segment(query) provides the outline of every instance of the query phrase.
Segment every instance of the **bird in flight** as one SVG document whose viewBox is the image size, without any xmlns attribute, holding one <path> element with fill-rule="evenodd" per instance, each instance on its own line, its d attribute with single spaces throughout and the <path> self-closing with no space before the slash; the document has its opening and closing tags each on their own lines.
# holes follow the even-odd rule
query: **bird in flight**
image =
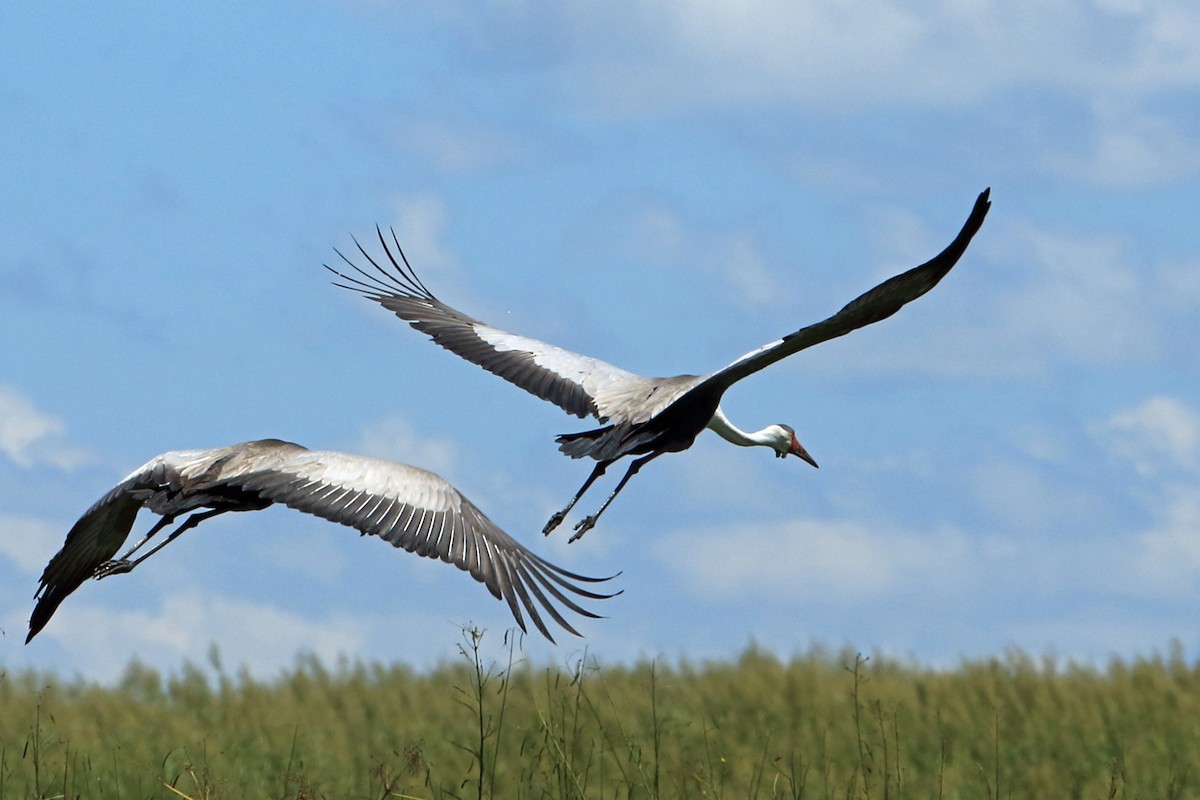
<svg viewBox="0 0 1200 800">
<path fill-rule="evenodd" d="M 829 318 L 802 328 L 750 352 L 717 371 L 706 374 L 652 378 L 634 374 L 600 360 L 493 327 L 441 302 L 418 278 L 404 255 L 393 229 L 390 244 L 377 225 L 376 232 L 387 262 L 382 265 L 355 240 L 356 247 L 375 272 L 368 272 L 335 249 L 354 275 L 324 265 L 339 278 L 334 284 L 358 292 L 383 306 L 443 347 L 580 418 L 594 416 L 603 426 L 556 437 L 561 451 L 573 458 L 589 457 L 598 463 L 569 503 L 550 518 L 543 531 L 546 535 L 559 525 L 581 497 L 611 464 L 626 456 L 634 456 L 626 472 L 597 512 L 578 521 L 571 542 L 593 527 L 624 486 L 647 462 L 665 453 L 686 450 L 706 426 L 734 445 L 770 447 L 780 459 L 792 454 L 816 467 L 817 463 L 800 444 L 792 427 L 776 423 L 755 431 L 742 431 L 727 417 L 719 404 L 723 395 L 734 383 L 792 354 L 882 320 L 933 288 L 960 259 L 990 209 L 989 189 L 981 193 L 960 232 L 944 250 L 925 263 L 889 279 L 855 299 Z"/>
<path fill-rule="evenodd" d="M 525 630 L 522 607 L 540 632 L 554 642 L 538 607 L 569 633 L 579 635 L 558 610 L 556 603 L 588 618 L 598 618 L 564 593 L 595 600 L 616 596 L 587 590 L 578 584 L 607 581 L 571 573 L 538 557 L 499 528 L 449 483 L 432 472 L 392 461 L 333 451 L 316 451 L 274 438 L 220 448 L 165 452 L 138 468 L 87 510 L 69 531 L 62 549 L 50 560 L 41 577 L 26 643 L 44 628 L 59 605 L 87 579 L 126 573 L 191 527 L 227 511 L 257 511 L 278 503 L 377 536 L 401 549 L 458 566 L 507 603 L 520 629 Z M 139 511 L 145 507 L 162 517 L 124 556 L 113 559 L 128 537 Z M 153 536 L 185 512 L 191 515 L 151 550 L 131 559 Z"/>
</svg>

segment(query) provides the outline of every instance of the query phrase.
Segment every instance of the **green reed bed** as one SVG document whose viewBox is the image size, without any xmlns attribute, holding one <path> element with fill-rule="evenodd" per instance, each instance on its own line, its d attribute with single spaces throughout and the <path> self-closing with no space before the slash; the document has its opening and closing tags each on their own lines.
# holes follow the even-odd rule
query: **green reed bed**
<svg viewBox="0 0 1200 800">
<path fill-rule="evenodd" d="M 341 664 L 332 669 L 309 658 L 271 682 L 224 672 L 214 654 L 209 670 L 189 665 L 168 677 L 134 663 L 115 687 L 104 687 L 33 672 L 0 676 L 0 799 L 38 797 L 175 798 L 867 798 L 1179 798 L 1200 796 L 1200 670 L 1178 655 L 1117 662 L 1099 670 L 1035 660 L 1019 653 L 939 671 L 879 657 L 815 651 L 783 661 L 752 647 L 733 663 L 641 663 L 631 667 L 606 666 L 586 656 L 563 668 L 530 667 L 511 638 L 465 630 L 460 659 L 427 672 L 375 664 Z"/>
</svg>

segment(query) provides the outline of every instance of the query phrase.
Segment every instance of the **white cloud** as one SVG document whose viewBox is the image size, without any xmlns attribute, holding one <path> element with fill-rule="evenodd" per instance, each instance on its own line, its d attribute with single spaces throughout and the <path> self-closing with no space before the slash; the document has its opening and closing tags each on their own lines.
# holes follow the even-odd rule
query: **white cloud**
<svg viewBox="0 0 1200 800">
<path fill-rule="evenodd" d="M 351 566 L 345 548 L 340 546 L 339 539 L 354 531 L 314 518 L 301 517 L 297 519 L 293 516 L 287 524 L 287 546 L 280 547 L 273 538 L 269 543 L 257 543 L 253 545 L 254 554 L 263 561 L 281 569 L 298 574 L 306 582 L 314 582 L 333 587 L 344 580 Z"/>
<path fill-rule="evenodd" d="M 386 225 L 383 232 L 389 249 L 399 261 L 401 255 L 395 251 L 397 239 L 417 276 L 429 286 L 438 296 L 454 298 L 454 303 L 460 307 L 487 306 L 475 298 L 476 284 L 465 279 L 456 249 L 445 242 L 449 213 L 441 195 L 433 192 L 400 195 L 392 198 L 393 220 Z M 373 230 L 367 240 L 362 242 L 365 250 L 391 271 Z M 360 254 L 359 258 L 350 258 L 360 266 L 366 266 Z M 393 320 L 388 327 L 401 324 Z"/>
<path fill-rule="evenodd" d="M 1153 287 L 1131 262 L 1131 253 L 1123 240 L 1103 235 L 1071 235 L 1028 227 L 1018 233 L 1017 246 L 1024 252 L 1035 270 L 1026 284 L 1004 296 L 999 307 L 999 322 L 1008 339 L 1029 354 L 1049 352 L 1087 363 L 1119 363 L 1151 358 L 1156 352 L 1160 331 L 1155 322 Z"/>
<path fill-rule="evenodd" d="M 929 325 L 911 325 L 904 338 L 895 342 L 883 336 L 853 336 L 842 347 L 858 348 L 846 363 L 860 370 L 915 371 L 948 375 L 1026 376 L 1053 373 L 1065 365 L 1110 366 L 1153 363 L 1194 330 L 1198 294 L 1188 294 L 1189 280 L 1180 264 L 1167 260 L 1153 264 L 1126 237 L 1052 230 L 1024 223 L 1014 227 L 1002 218 L 993 218 L 958 267 L 961 277 L 949 276 L 958 298 L 951 304 L 942 304 Z M 899 216 L 898 230 L 911 229 Z"/>
<path fill-rule="evenodd" d="M 66 444 L 63 440 L 66 428 L 62 420 L 38 409 L 28 397 L 13 388 L 0 385 L 0 452 L 22 467 L 47 465 L 68 471 L 90 461 L 90 455 L 78 448 Z"/>
<path fill-rule="evenodd" d="M 802 103 L 848 109 L 882 105 L 961 105 L 1018 85 L 1042 85 L 1093 94 L 1129 94 L 1200 85 L 1200 12 L 1182 0 L 1135 2 L 1074 1 L 934 4 L 922 10 L 896 0 L 873 0 L 863 3 L 793 3 L 782 0 L 755 0 L 736 4 L 699 0 L 672 3 L 631 4 L 601 12 L 590 6 L 568 6 L 557 32 L 589 92 L 583 97 L 593 107 L 598 100 L 610 111 L 658 113 L 692 107 Z M 523 4 L 504 6 L 500 14 L 524 16 Z"/>
<path fill-rule="evenodd" d="M 744 309 L 759 310 L 773 301 L 780 281 L 748 231 L 734 229 L 715 229 L 710 225 L 692 222 L 675 210 L 660 204 L 633 211 L 629 221 L 619 224 L 631 233 L 624 240 L 626 251 L 639 263 L 652 263 L 672 268 L 686 269 L 691 277 L 699 270 L 724 284 L 724 294 Z"/>
<path fill-rule="evenodd" d="M 1136 596 L 1177 598 L 1197 596 L 1200 592 L 1200 413 L 1179 399 L 1164 395 L 1155 395 L 1132 407 L 1117 412 L 1088 429 L 1093 438 L 1114 457 L 1130 464 L 1147 482 L 1137 493 L 1150 519 L 1148 527 L 1127 539 L 1122 552 L 1113 554 L 1112 565 L 1114 579 L 1124 591 Z"/>
<path fill-rule="evenodd" d="M 747 308 L 770 306 L 778 292 L 778 284 L 766 261 L 748 237 L 740 235 L 732 237 L 725 243 L 724 252 L 719 255 L 719 266 L 735 297 Z"/>
<path fill-rule="evenodd" d="M 1181 468 L 1192 470 L 1200 469 L 1200 415 L 1176 398 L 1160 395 L 1150 397 L 1137 406 L 1117 413 L 1092 428 L 1092 432 L 1111 453 L 1132 463 L 1137 472 L 1144 476 L 1154 476 L 1166 470 Z"/>
<path fill-rule="evenodd" d="M 446 224 L 446 211 L 444 201 L 436 194 L 415 194 L 396 198 L 393 203 L 396 220 L 394 227 L 396 236 L 407 254 L 419 255 L 419 274 L 455 269 L 458 261 L 442 243 L 443 232 Z M 389 232 L 385 232 L 390 248 L 395 248 Z M 378 248 L 368 248 L 369 253 Z"/>
<path fill-rule="evenodd" d="M 977 555 L 968 541 L 958 532 L 944 529 L 921 534 L 894 530 L 854 520 L 815 520 L 797 519 L 786 522 L 724 526 L 720 529 L 682 531 L 666 536 L 656 549 L 658 556 L 689 583 L 698 595 L 751 596 L 854 606 L 872 603 L 880 597 L 900 591 L 933 587 L 952 592 L 968 585 Z"/>
<path fill-rule="evenodd" d="M 174 669 L 185 659 L 202 664 L 210 642 L 218 642 L 223 661 L 231 665 L 244 665 L 259 677 L 271 677 L 288 664 L 298 650 L 312 652 L 326 663 L 333 663 L 340 654 L 353 654 L 361 648 L 365 631 L 361 621 L 337 615 L 314 621 L 264 605 L 241 602 L 221 597 L 206 597 L 190 594 L 167 596 L 156 610 L 120 611 L 82 603 L 66 604 L 57 612 L 52 623 L 38 637 L 56 640 L 86 672 L 88 677 L 102 682 L 116 679 L 134 653 L 142 662 L 164 669 Z"/>
<path fill-rule="evenodd" d="M 1188 488 L 1176 487 L 1167 491 L 1161 501 L 1161 518 L 1156 526 L 1138 537 L 1138 548 L 1133 554 L 1133 590 L 1140 595 L 1175 597 L 1196 597 L 1200 592 L 1200 487 L 1194 485 Z"/>
<path fill-rule="evenodd" d="M 1184 308 L 1200 308 L 1200 262 L 1194 258 L 1172 261 L 1164 264 L 1162 270 L 1162 284 L 1166 299 L 1173 302 L 1173 306 Z"/>
<path fill-rule="evenodd" d="M 405 120 L 398 126 L 397 141 L 401 149 L 433 163 L 445 171 L 454 174 L 473 174 L 520 156 L 522 149 L 519 144 L 503 134 L 467 123 L 460 124 L 427 120 Z"/>
<path fill-rule="evenodd" d="M 399 414 L 393 414 L 366 427 L 363 432 L 360 446 L 356 449 L 368 455 L 389 459 L 416 466 L 436 473 L 451 481 L 458 459 L 456 445 L 449 439 L 421 436 L 407 419 Z"/>
<path fill-rule="evenodd" d="M 635 216 L 630 227 L 634 253 L 639 251 L 648 262 L 668 262 L 679 257 L 686 247 L 692 232 L 686 230 L 680 214 L 661 206 L 656 206 L 644 209 Z"/>
<path fill-rule="evenodd" d="M 1122 28 L 1127 45 L 1113 62 L 1105 64 L 1101 74 L 1115 85 L 1129 90 L 1169 88 L 1178 86 L 1195 87 L 1200 80 L 1200 9 L 1186 0 L 1096 0 L 1095 6 L 1108 20 Z M 1090 3 L 1081 3 L 1085 9 Z"/>
<path fill-rule="evenodd" d="M 971 83 L 953 74 L 941 74 L 925 59 L 914 57 L 927 34 L 927 24 L 892 3 L 876 2 L 854 7 L 835 4 L 793 4 L 781 2 L 719 3 L 697 1 L 632 8 L 600 22 L 589 15 L 588 22 L 614 28 L 624 19 L 626 29 L 592 37 L 581 23 L 576 29 L 581 71 L 592 97 L 611 112 L 658 113 L 699 106 L 756 105 L 791 102 L 814 103 L 920 95 L 946 97 L 949 82 L 966 89 Z M 897 84 L 893 64 L 921 64 L 923 80 Z M 617 42 L 600 52 L 592 42 Z M 628 26 L 630 15 L 639 21 Z"/>
<path fill-rule="evenodd" d="M 1054 480 L 1055 468 L 1034 464 L 1024 459 L 984 458 L 969 470 L 970 488 L 979 510 L 988 512 L 996 523 L 1010 530 L 1019 531 L 1023 537 L 1069 530 L 1081 524 L 1089 524 L 1095 517 L 1096 498 L 1088 491 L 1081 491 L 1066 480 Z"/>
<path fill-rule="evenodd" d="M 11 560 L 23 571 L 39 575 L 49 559 L 61 546 L 67 531 L 61 527 L 46 520 L 23 515 L 9 514 L 0 514 L 0 554 Z"/>
<path fill-rule="evenodd" d="M 1185 0 L 1080 0 L 926 3 L 921 8 L 898 0 L 823 2 L 684 0 L 672 3 L 567 4 L 561 7 L 525 2 L 493 4 L 482 13 L 452 15 L 457 30 L 478 26 L 469 41 L 473 56 L 488 52 L 501 70 L 522 67 L 555 77 L 577 112 L 586 117 L 648 117 L 741 109 L 815 109 L 825 116 L 880 110 L 979 109 L 1010 135 L 1026 140 L 1036 162 L 1049 171 L 1100 185 L 1125 188 L 1178 182 L 1200 171 L 1200 148 L 1185 121 L 1189 101 L 1171 96 L 1200 88 L 1200 9 Z M 806 160 L 805 169 L 869 186 L 874 179 L 869 170 L 827 154 Z M 455 143 L 473 139 L 471 132 L 438 136 L 448 143 L 437 150 L 470 150 Z M 1080 130 L 1063 124 L 1064 107 L 1083 111 Z M 523 53 L 538 54 L 513 61 L 514 39 Z M 470 161 L 467 152 L 451 161 Z"/>
<path fill-rule="evenodd" d="M 1160 114 L 1145 113 L 1134 107 L 1118 111 L 1101 109 L 1095 113 L 1094 129 L 1083 153 L 1078 153 L 1073 146 L 1065 155 L 1060 145 L 1045 142 L 1047 153 L 1045 164 L 1050 171 L 1098 186 L 1125 189 L 1181 182 L 1200 172 L 1200 146 L 1192 135 L 1176 127 L 1170 119 Z"/>
</svg>

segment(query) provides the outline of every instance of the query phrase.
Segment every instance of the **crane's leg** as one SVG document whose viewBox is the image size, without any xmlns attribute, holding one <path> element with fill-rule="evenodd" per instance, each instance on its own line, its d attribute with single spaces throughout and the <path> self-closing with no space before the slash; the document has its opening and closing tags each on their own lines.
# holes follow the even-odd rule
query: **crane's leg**
<svg viewBox="0 0 1200 800">
<path fill-rule="evenodd" d="M 137 543 L 118 559 L 114 562 L 106 562 L 113 563 L 126 561 L 160 530 L 174 521 L 175 515 L 172 514 L 168 515 L 164 515 Z"/>
<path fill-rule="evenodd" d="M 194 527 L 205 520 L 225 512 L 228 509 L 213 509 L 208 511 L 193 514 L 182 524 L 161 542 L 150 550 L 133 561 L 128 560 L 130 556 L 155 533 L 173 520 L 174 516 L 166 516 L 155 525 L 147 535 L 142 538 L 131 550 L 118 559 L 105 562 L 98 566 L 93 573 L 94 578 L 99 579 L 113 575 L 127 573 L 146 559 L 160 550 L 187 530 Z"/>
<path fill-rule="evenodd" d="M 604 474 L 607 468 L 612 463 L 612 459 L 605 461 L 599 461 L 593 471 L 565 508 L 555 513 L 550 519 L 543 530 L 543 535 L 549 535 L 565 518 L 589 487 L 600 477 Z"/>
<path fill-rule="evenodd" d="M 625 474 L 613 491 L 596 513 L 584 518 L 574 526 L 575 533 L 567 542 L 574 542 L 595 525 L 601 515 L 625 485 L 640 469 L 646 463 L 662 454 L 662 452 L 655 452 L 634 460 Z"/>
</svg>

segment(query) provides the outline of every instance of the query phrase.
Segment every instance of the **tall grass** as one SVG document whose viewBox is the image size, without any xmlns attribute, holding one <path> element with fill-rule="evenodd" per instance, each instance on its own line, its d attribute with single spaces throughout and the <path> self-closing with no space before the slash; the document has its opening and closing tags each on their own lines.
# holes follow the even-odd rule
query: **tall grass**
<svg viewBox="0 0 1200 800">
<path fill-rule="evenodd" d="M 1200 796 L 1200 669 L 1173 654 L 1111 663 L 1102 669 L 1038 661 L 1018 652 L 941 671 L 855 653 L 814 651 L 783 661 L 752 647 L 734 662 L 668 664 L 649 661 L 629 667 L 603 666 L 587 654 L 562 669 L 525 664 L 513 634 L 492 642 L 481 631 L 466 629 L 459 659 L 421 674 L 403 666 L 341 662 L 333 668 L 306 657 L 275 681 L 228 674 L 213 654 L 208 671 L 189 664 L 171 676 L 131 663 L 118 685 L 108 688 L 34 672 L 0 675 L 0 798 L 476 798 L 861 798 L 868 800 L 911 798 L 1180 798 Z"/>
</svg>

